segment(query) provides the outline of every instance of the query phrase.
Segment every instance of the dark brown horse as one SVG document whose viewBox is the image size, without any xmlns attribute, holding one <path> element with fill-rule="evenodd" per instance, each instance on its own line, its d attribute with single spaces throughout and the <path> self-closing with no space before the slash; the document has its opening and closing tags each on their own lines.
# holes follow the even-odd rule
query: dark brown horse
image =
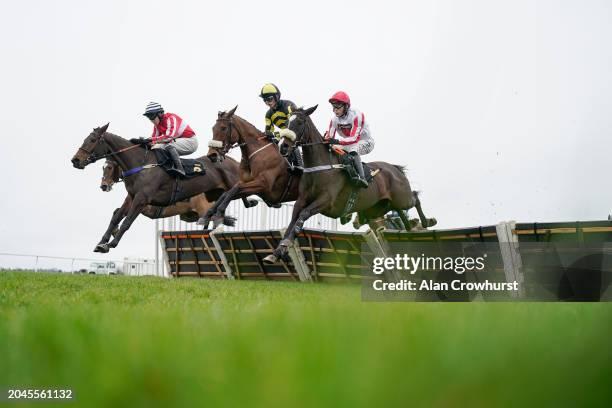
<svg viewBox="0 0 612 408">
<path fill-rule="evenodd" d="M 168 206 L 202 193 L 210 203 L 216 200 L 235 183 L 237 162 L 230 160 L 219 163 L 212 163 L 207 157 L 203 158 L 205 164 L 206 174 L 188 179 L 180 179 L 169 175 L 161 167 L 157 167 L 155 155 L 148 148 L 133 144 L 127 140 L 111 133 L 107 132 L 108 124 L 99 128 L 95 128 L 85 139 L 71 160 L 75 168 L 82 169 L 99 159 L 112 156 L 124 171 L 141 168 L 141 170 L 125 178 L 125 186 L 131 201 L 119 230 L 113 240 L 109 242 L 113 229 L 113 222 L 118 223 L 123 216 L 119 211 L 114 212 L 111 224 L 94 250 L 96 252 L 108 252 L 110 248 L 116 247 L 124 233 L 128 230 L 135 219 L 147 205 L 162 206 Z"/>
<path fill-rule="evenodd" d="M 237 106 L 228 112 L 219 112 L 217 121 L 213 127 L 213 139 L 209 144 L 208 157 L 215 162 L 223 160 L 228 152 L 234 147 L 239 147 L 242 155 L 240 166 L 239 182 L 223 195 L 198 223 L 207 227 L 211 219 L 217 225 L 223 220 L 226 208 L 232 200 L 252 195 L 258 195 L 269 207 L 285 202 L 294 201 L 297 196 L 300 176 L 290 174 L 288 170 L 288 162 L 280 153 L 275 143 L 268 140 L 265 134 L 248 122 L 235 114 Z"/>
<path fill-rule="evenodd" d="M 293 111 L 289 119 L 289 130 L 292 134 L 285 143 L 302 145 L 304 172 L 301 179 L 298 196 L 293 210 L 292 219 L 281 242 L 272 255 L 267 256 L 264 261 L 274 263 L 280 257 L 284 257 L 297 234 L 301 231 L 306 220 L 316 214 L 320 213 L 331 218 L 337 218 L 355 212 L 367 220 L 376 220 L 391 210 L 402 210 L 416 207 L 423 226 L 427 227 L 435 225 L 435 219 L 427 219 L 422 211 L 418 197 L 412 190 L 402 167 L 384 162 L 367 163 L 376 175 L 366 189 L 353 186 L 344 172 L 338 156 L 332 152 L 328 143 L 317 130 L 309 116 L 317 109 L 317 105 L 308 109 L 298 109 Z M 409 229 L 409 222 L 404 214 L 405 224 Z"/>
<path fill-rule="evenodd" d="M 145 206 L 141 213 L 145 216 L 151 219 L 157 219 L 180 215 L 181 220 L 185 222 L 196 222 L 213 204 L 206 200 L 206 196 L 202 193 L 192 197 L 185 201 L 178 202 L 172 205 L 164 207 L 149 205 Z M 102 191 L 109 192 L 116 183 L 123 181 L 121 177 L 122 171 L 118 163 L 111 159 L 107 159 L 103 167 L 103 174 L 100 186 Z M 120 211 L 125 215 L 131 204 L 131 197 L 127 195 L 121 207 L 114 211 Z M 234 162 L 236 166 L 236 172 L 237 174 L 238 164 Z"/>
</svg>

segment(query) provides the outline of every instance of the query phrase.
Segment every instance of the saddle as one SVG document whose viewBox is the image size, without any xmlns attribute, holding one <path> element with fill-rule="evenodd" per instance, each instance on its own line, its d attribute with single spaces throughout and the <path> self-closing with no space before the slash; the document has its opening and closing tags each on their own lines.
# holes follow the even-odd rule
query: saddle
<svg viewBox="0 0 612 408">
<path fill-rule="evenodd" d="M 357 184 L 351 181 L 358 177 L 358 173 L 354 159 L 353 155 L 345 153 L 338 153 L 334 148 L 334 151 L 337 155 L 341 164 L 344 166 L 344 171 L 353 185 L 357 187 Z M 368 183 L 372 182 L 373 178 L 372 170 L 367 163 L 363 162 L 362 163 L 365 178 Z"/>
<path fill-rule="evenodd" d="M 191 178 L 197 176 L 205 175 L 205 163 L 203 159 L 184 159 L 180 158 L 181 162 L 185 171 L 185 178 Z M 175 169 L 173 161 L 169 154 L 164 149 L 152 149 L 155 153 L 157 161 L 159 167 L 163 168 L 168 174 L 174 177 L 179 176 Z"/>
</svg>

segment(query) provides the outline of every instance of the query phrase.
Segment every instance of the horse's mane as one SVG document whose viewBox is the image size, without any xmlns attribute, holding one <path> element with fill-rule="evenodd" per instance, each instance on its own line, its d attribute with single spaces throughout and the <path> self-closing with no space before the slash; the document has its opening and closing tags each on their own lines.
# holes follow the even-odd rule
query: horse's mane
<svg viewBox="0 0 612 408">
<path fill-rule="evenodd" d="M 264 133 L 260 130 L 254 125 L 249 122 L 249 121 L 234 113 L 232 116 L 234 118 L 239 122 L 244 124 L 246 127 L 251 129 L 257 133 L 259 134 L 263 134 Z M 222 115 L 225 116 L 226 112 L 223 112 Z"/>
<path fill-rule="evenodd" d="M 308 134 L 312 134 L 315 137 L 317 137 L 321 140 L 310 140 L 310 136 L 308 142 L 317 142 L 323 140 L 323 136 L 318 130 L 316 126 L 309 115 L 307 115 L 306 116 L 304 107 L 300 107 L 298 108 L 293 110 L 292 113 L 299 113 L 303 114 L 306 120 L 306 125 L 309 131 Z"/>
</svg>

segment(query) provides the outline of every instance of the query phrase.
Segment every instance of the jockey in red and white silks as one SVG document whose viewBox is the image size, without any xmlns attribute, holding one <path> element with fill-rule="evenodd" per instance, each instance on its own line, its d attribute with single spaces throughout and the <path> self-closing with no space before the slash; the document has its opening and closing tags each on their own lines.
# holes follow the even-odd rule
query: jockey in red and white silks
<svg viewBox="0 0 612 408">
<path fill-rule="evenodd" d="M 150 141 L 153 145 L 153 149 L 158 148 L 166 150 L 170 155 L 179 174 L 185 175 L 179 156 L 187 155 L 197 151 L 198 143 L 195 133 L 181 117 L 172 113 L 165 113 L 161 105 L 155 102 L 151 102 L 147 106 L 144 114 L 152 123 L 154 127 Z"/>
<path fill-rule="evenodd" d="M 179 116 L 173 113 L 162 113 L 159 118 L 159 123 L 154 124 L 151 140 L 153 144 L 170 143 L 174 146 L 180 155 L 185 155 L 190 154 L 196 151 L 198 144 L 195 133 L 186 122 Z"/>
<path fill-rule="evenodd" d="M 337 92 L 330 100 L 331 104 L 338 107 L 334 107 L 334 115 L 330 121 L 328 132 L 328 138 L 337 139 L 341 148 L 348 152 L 356 152 L 362 155 L 370 153 L 374 147 L 374 141 L 371 135 L 368 123 L 366 122 L 364 114 L 356 109 L 350 107 L 350 100 L 344 92 Z"/>
<path fill-rule="evenodd" d="M 365 178 L 360 156 L 371 152 L 374 147 L 374 141 L 372 137 L 367 123 L 364 114 L 350 107 L 350 98 L 345 92 L 339 91 L 334 94 L 329 100 L 332 105 L 334 115 L 331 120 L 327 134 L 327 138 L 331 144 L 335 144 L 339 145 L 341 149 L 349 153 L 353 158 L 357 170 L 360 177 L 356 180 L 361 187 L 367 188 L 368 184 Z"/>
</svg>

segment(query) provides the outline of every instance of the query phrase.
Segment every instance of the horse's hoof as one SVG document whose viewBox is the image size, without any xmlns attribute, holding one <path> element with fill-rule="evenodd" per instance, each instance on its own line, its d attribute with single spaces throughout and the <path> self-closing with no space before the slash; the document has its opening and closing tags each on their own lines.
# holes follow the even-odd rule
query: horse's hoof
<svg viewBox="0 0 612 408">
<path fill-rule="evenodd" d="M 247 200 L 247 202 L 248 206 L 245 208 L 251 208 L 257 205 L 258 205 L 258 201 L 253 199 L 251 199 Z"/>
<path fill-rule="evenodd" d="M 224 220 L 224 216 L 217 216 L 212 218 L 213 225 L 213 229 L 215 229 L 220 225 L 222 225 Z"/>
<path fill-rule="evenodd" d="M 199 219 L 198 220 L 196 223 L 197 225 L 204 226 L 205 229 L 208 226 L 209 222 L 209 220 L 207 218 L 203 217 Z"/>
<path fill-rule="evenodd" d="M 262 259 L 265 264 L 273 264 L 277 262 L 277 257 L 273 254 L 271 254 Z"/>
<path fill-rule="evenodd" d="M 436 225 L 437 223 L 437 222 L 436 218 L 429 218 L 427 221 L 427 227 L 432 227 Z"/>
<path fill-rule="evenodd" d="M 109 252 L 109 245 L 107 244 L 99 244 L 95 247 L 94 252 L 107 253 Z"/>
</svg>

